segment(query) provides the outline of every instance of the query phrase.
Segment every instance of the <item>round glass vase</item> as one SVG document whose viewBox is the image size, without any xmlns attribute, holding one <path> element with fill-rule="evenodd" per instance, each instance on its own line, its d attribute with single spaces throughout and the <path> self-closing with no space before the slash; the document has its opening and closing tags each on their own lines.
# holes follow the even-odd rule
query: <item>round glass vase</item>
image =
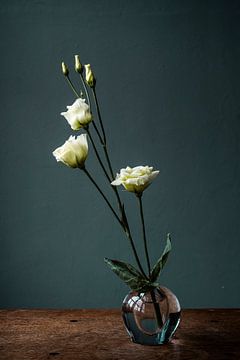
<svg viewBox="0 0 240 360">
<path fill-rule="evenodd" d="M 132 291 L 125 297 L 122 306 L 122 315 L 126 329 L 132 341 L 139 344 L 146 345 L 159 345 L 168 343 L 173 336 L 179 324 L 181 310 L 179 302 L 176 296 L 166 287 L 161 286 L 150 291 L 143 293 Z"/>
</svg>

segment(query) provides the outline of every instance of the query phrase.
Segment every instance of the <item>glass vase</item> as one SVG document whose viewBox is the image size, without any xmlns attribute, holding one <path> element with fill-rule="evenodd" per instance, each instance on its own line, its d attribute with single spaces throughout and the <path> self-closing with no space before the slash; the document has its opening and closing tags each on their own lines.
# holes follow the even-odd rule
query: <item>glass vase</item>
<svg viewBox="0 0 240 360">
<path fill-rule="evenodd" d="M 181 310 L 179 302 L 177 298 L 168 288 L 162 286 L 150 291 L 141 293 L 133 291 L 130 292 L 125 298 L 122 305 L 122 315 L 126 329 L 132 341 L 139 344 L 148 345 L 159 345 L 168 343 L 173 336 L 179 324 Z"/>
</svg>

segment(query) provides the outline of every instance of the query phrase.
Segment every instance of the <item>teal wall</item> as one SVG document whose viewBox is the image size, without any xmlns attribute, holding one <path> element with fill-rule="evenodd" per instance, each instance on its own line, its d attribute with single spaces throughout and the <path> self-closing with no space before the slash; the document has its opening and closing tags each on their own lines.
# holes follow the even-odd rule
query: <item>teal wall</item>
<svg viewBox="0 0 240 360">
<path fill-rule="evenodd" d="M 60 113 L 75 100 L 61 73 L 60 64 L 63 59 L 69 66 L 73 64 L 73 55 L 79 53 L 84 63 L 91 63 L 97 78 L 97 88 L 115 171 L 127 165 L 149 164 L 160 170 L 160 174 L 143 196 L 151 257 L 154 262 L 163 249 L 166 233 L 172 232 L 173 248 L 169 261 L 160 281 L 176 293 L 183 307 L 236 307 L 240 305 L 239 265 L 240 237 L 239 219 L 240 209 L 239 199 L 240 71 L 240 1 L 98 0 L 61 1 L 0 0 L 0 92 L 1 96 L 0 147 L 1 164 L 0 211 L 0 307 L 43 307 L 52 308 L 119 307 L 128 289 L 104 264 L 103 258 L 108 257 L 133 262 L 128 242 L 99 195 L 80 171 L 70 169 L 56 162 L 50 153 L 73 133 Z M 142 251 L 139 217 L 134 196 L 121 190 L 131 222 L 138 249 Z M 100 185 L 104 180 L 91 149 L 87 165 Z M 78 79 L 73 72 L 73 81 Z M 112 201 L 111 193 L 106 192 Z"/>
</svg>

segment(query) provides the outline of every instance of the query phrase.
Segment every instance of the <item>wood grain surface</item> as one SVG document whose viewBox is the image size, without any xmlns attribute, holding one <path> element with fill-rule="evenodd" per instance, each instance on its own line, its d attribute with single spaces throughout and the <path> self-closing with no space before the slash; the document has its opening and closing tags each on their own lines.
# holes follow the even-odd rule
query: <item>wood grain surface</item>
<svg viewBox="0 0 240 360">
<path fill-rule="evenodd" d="M 72 360 L 78 359 L 87 360 L 132 360 L 136 359 L 143 360 L 167 359 L 176 360 L 185 360 L 206 359 L 217 360 L 240 359 L 240 309 L 206 309 L 202 310 L 184 310 L 179 328 L 172 342 L 166 345 L 156 346 L 148 346 L 138 345 L 131 342 L 124 328 L 120 310 L 0 310 L 0 360 L 32 360 L 59 359 Z"/>
</svg>

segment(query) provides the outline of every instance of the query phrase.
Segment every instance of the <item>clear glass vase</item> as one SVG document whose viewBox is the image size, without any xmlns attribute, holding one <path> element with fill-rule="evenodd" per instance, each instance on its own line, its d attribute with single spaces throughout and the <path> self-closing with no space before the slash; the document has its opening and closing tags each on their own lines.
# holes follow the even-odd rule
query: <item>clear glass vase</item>
<svg viewBox="0 0 240 360">
<path fill-rule="evenodd" d="M 132 341 L 139 344 L 148 345 L 159 345 L 168 343 L 174 334 L 179 324 L 181 310 L 179 302 L 176 296 L 167 288 L 162 286 L 145 293 L 141 293 L 132 291 L 124 299 L 122 307 L 122 314 L 125 326 Z"/>
</svg>

